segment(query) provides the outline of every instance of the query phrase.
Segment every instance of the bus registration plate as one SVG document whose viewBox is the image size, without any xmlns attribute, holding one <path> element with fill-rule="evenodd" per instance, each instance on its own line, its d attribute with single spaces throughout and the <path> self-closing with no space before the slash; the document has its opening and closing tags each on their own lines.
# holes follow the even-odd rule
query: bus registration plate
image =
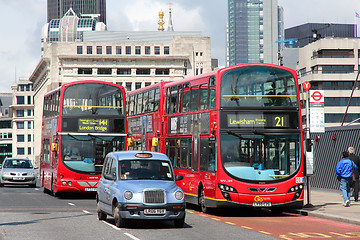
<svg viewBox="0 0 360 240">
<path fill-rule="evenodd" d="M 270 202 L 253 202 L 253 207 L 271 207 L 272 205 L 272 203 Z"/>
<path fill-rule="evenodd" d="M 144 214 L 156 214 L 154 215 L 164 214 L 166 213 L 166 209 L 144 209 Z"/>
<path fill-rule="evenodd" d="M 97 191 L 97 188 L 85 188 L 85 191 Z"/>
</svg>

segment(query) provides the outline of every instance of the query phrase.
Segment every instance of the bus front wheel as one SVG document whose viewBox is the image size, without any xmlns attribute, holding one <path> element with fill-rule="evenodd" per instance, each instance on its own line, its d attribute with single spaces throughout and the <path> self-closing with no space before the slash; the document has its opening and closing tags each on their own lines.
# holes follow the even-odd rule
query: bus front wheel
<svg viewBox="0 0 360 240">
<path fill-rule="evenodd" d="M 199 201 L 198 199 L 199 205 L 200 207 L 202 212 L 205 213 L 207 213 L 209 210 L 207 206 L 205 206 L 205 196 L 203 188 L 201 186 L 200 192 Z"/>
</svg>

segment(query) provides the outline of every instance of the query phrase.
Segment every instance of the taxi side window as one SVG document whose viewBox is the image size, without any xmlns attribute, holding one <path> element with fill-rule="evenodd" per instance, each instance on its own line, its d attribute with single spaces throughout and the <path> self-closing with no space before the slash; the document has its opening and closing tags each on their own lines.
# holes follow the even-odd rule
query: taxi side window
<svg viewBox="0 0 360 240">
<path fill-rule="evenodd" d="M 115 176 L 116 178 L 116 162 L 113 158 L 111 162 L 109 174 L 112 176 Z"/>
</svg>

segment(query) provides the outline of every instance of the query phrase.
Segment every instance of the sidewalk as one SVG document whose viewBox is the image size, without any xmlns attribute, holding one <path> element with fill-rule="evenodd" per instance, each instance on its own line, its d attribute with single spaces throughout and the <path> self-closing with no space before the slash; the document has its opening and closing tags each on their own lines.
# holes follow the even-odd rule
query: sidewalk
<svg viewBox="0 0 360 240">
<path fill-rule="evenodd" d="M 314 189 L 310 189 L 310 199 L 311 207 L 307 207 L 307 193 L 305 189 L 305 196 L 304 203 L 305 207 L 303 209 L 297 210 L 298 213 L 309 216 L 327 219 L 330 220 L 347 223 L 358 225 L 360 225 L 360 201 L 355 202 L 353 197 L 351 197 L 351 207 L 344 207 L 343 198 L 341 194 L 340 190 L 334 190 L 316 189 L 312 188 Z"/>
</svg>

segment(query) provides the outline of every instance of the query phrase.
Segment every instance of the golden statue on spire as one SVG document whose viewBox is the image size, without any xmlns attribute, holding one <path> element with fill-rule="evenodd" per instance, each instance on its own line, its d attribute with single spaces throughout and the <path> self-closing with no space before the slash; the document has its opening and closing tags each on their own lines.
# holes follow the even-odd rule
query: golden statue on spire
<svg viewBox="0 0 360 240">
<path fill-rule="evenodd" d="M 159 19 L 158 24 L 159 24 L 158 31 L 164 31 L 164 26 L 162 26 L 166 23 L 163 21 L 164 14 L 165 13 L 161 10 L 158 15 L 159 15 Z"/>
</svg>

